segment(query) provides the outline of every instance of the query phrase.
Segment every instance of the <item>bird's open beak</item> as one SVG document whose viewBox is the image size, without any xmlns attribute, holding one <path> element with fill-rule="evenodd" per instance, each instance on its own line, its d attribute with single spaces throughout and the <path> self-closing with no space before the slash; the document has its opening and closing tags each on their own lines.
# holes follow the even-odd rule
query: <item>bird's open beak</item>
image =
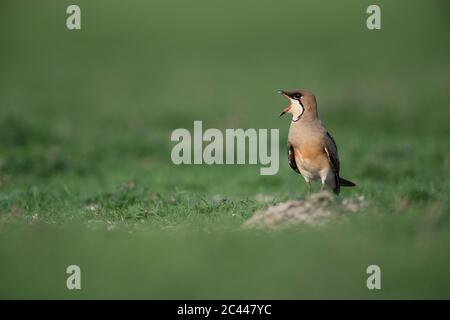
<svg viewBox="0 0 450 320">
<path fill-rule="evenodd" d="M 279 90 L 276 92 L 286 97 L 287 98 L 289 98 L 288 94 L 283 90 Z"/>
<path fill-rule="evenodd" d="M 280 117 L 282 116 L 289 111 L 290 107 L 291 106 L 287 107 L 281 112 Z"/>
<path fill-rule="evenodd" d="M 282 112 L 281 111 L 280 117 L 284 115 L 284 114 L 288 112 L 291 106 L 286 107 Z M 289 99 L 289 96 L 284 92 L 286 91 L 280 90 L 277 91 L 277 92 L 282 95 Z"/>
</svg>

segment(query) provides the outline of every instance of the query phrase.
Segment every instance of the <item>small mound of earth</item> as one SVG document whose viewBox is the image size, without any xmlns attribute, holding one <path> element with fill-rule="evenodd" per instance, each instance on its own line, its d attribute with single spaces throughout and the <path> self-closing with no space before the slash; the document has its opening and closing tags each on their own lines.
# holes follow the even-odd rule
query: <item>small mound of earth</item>
<svg viewBox="0 0 450 320">
<path fill-rule="evenodd" d="M 287 227 L 301 224 L 314 225 L 322 225 L 337 215 L 345 213 L 356 213 L 367 207 L 367 203 L 363 196 L 352 198 L 346 198 L 341 200 L 326 190 L 318 193 L 313 194 L 307 198 L 302 200 L 292 200 L 274 205 L 269 207 L 265 210 L 261 210 L 257 211 L 244 223 L 243 227 L 258 228 L 268 228 L 273 229 Z"/>
</svg>

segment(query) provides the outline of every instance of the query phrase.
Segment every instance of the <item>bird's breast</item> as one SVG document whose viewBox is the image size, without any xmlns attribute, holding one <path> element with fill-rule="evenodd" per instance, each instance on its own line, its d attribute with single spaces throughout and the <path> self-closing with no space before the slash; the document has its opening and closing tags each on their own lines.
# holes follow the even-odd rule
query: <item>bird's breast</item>
<svg viewBox="0 0 450 320">
<path fill-rule="evenodd" d="M 315 121 L 315 122 L 292 123 L 289 130 L 288 139 L 289 143 L 293 146 L 296 164 L 302 174 L 306 172 L 310 175 L 316 178 L 319 177 L 321 171 L 327 170 L 330 166 L 324 147 L 325 145 L 325 132 L 326 132 L 320 122 Z"/>
<path fill-rule="evenodd" d="M 329 167 L 328 159 L 321 144 L 316 142 L 310 143 L 303 143 L 296 147 L 294 145 L 295 158 L 297 166 L 302 170 L 308 172 L 313 176 L 317 176 L 320 172 Z"/>
</svg>

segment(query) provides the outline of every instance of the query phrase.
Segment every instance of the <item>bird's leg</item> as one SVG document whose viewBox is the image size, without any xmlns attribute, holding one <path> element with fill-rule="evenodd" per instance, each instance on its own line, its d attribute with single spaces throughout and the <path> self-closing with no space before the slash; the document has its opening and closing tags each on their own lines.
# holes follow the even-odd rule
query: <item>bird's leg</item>
<svg viewBox="0 0 450 320">
<path fill-rule="evenodd" d="M 322 182 L 320 190 L 321 192 L 324 191 L 324 185 Z"/>
<path fill-rule="evenodd" d="M 311 182 L 309 181 L 307 181 L 308 189 L 308 194 L 311 195 Z"/>
</svg>

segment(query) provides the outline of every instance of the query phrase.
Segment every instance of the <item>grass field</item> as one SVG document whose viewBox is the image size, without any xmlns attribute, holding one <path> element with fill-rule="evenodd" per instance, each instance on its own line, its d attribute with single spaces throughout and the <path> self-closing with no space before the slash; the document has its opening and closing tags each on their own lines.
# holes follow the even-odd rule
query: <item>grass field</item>
<svg viewBox="0 0 450 320">
<path fill-rule="evenodd" d="M 450 90 L 450 7 L 447 1 L 376 1 L 382 8 L 382 30 L 370 31 L 365 27 L 366 9 L 373 1 L 294 1 L 126 1 L 73 1 L 82 9 L 82 31 L 68 31 L 65 26 L 66 8 L 72 1 L 2 1 L 0 11 L 0 298 L 290 298 L 450 298 L 450 195 Z M 346 216 L 322 228 L 302 227 L 276 232 L 241 230 L 241 225 L 256 210 L 276 202 L 307 196 L 305 182 L 289 168 L 284 149 L 290 120 L 277 117 L 287 102 L 276 93 L 276 89 L 308 88 L 317 94 L 320 116 L 339 144 L 342 176 L 355 181 L 359 187 L 342 191 L 341 198 L 363 195 L 370 205 L 364 212 Z M 171 161 L 171 132 L 178 127 L 192 130 L 194 120 L 202 120 L 204 128 L 280 128 L 280 172 L 274 176 L 260 176 L 258 165 L 220 166 L 175 166 Z M 366 287 L 366 266 L 377 263 L 382 269 L 382 290 L 369 291 Z M 82 291 L 66 289 L 66 266 L 77 263 L 82 269 Z M 268 204 L 255 200 L 260 194 L 274 197 Z"/>
</svg>

